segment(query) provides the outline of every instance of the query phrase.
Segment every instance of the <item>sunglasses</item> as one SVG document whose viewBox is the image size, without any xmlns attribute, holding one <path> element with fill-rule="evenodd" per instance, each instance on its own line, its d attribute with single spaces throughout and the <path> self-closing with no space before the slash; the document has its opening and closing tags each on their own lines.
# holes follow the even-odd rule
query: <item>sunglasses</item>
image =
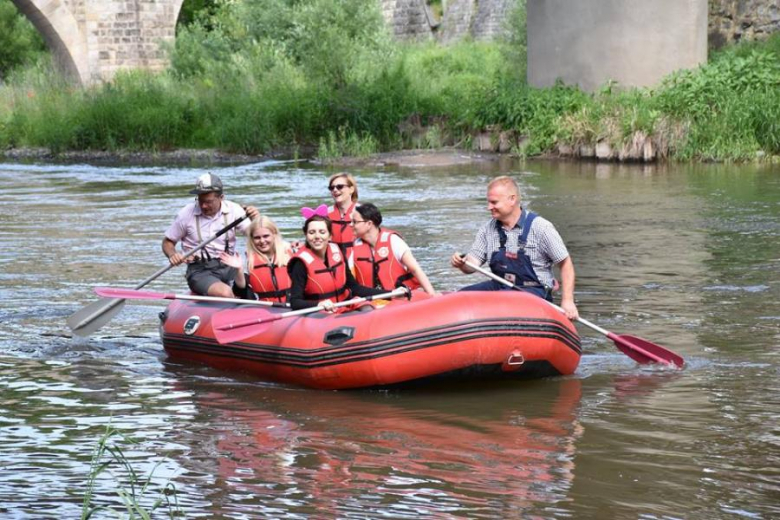
<svg viewBox="0 0 780 520">
<path fill-rule="evenodd" d="M 333 184 L 327 187 L 329 191 L 333 191 L 335 190 L 340 191 L 344 189 L 345 187 L 349 187 L 351 185 L 347 184 Z"/>
</svg>

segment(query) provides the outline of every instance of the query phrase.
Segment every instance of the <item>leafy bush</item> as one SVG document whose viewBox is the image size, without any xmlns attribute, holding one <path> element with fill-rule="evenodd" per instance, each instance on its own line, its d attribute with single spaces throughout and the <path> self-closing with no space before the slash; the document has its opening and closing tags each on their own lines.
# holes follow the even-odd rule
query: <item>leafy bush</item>
<svg viewBox="0 0 780 520">
<path fill-rule="evenodd" d="M 752 126 L 757 141 L 764 151 L 776 155 L 780 155 L 780 89 L 769 89 L 753 98 L 752 115 Z"/>
<path fill-rule="evenodd" d="M 22 15 L 10 0 L 0 0 L 0 81 L 12 70 L 21 65 L 30 65 L 46 54 L 46 46 L 41 36 L 28 20 Z"/>
<path fill-rule="evenodd" d="M 706 115 L 724 96 L 731 93 L 743 95 L 756 91 L 762 91 L 772 88 L 780 88 L 780 55 L 769 51 L 754 49 L 744 56 L 736 52 L 724 53 L 712 62 L 697 69 L 680 71 L 666 78 L 656 92 L 658 107 L 666 112 L 682 116 L 695 116 Z"/>
</svg>

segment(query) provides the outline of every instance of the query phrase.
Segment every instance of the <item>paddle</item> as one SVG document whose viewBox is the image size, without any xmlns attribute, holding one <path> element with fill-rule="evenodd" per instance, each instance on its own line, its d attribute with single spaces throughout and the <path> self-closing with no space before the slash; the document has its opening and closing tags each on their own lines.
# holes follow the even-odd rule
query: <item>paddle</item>
<svg viewBox="0 0 780 520">
<path fill-rule="evenodd" d="M 98 300 L 76 312 L 67 319 L 67 324 L 75 335 L 82 336 L 87 336 L 99 329 L 114 317 L 124 306 L 124 298 Z M 208 244 L 231 229 L 235 227 L 248 217 L 246 216 L 237 219 L 222 229 L 212 237 L 202 242 L 184 255 L 185 259 L 205 248 Z M 172 268 L 173 264 L 169 264 L 137 285 L 134 289 L 140 289 Z"/>
<path fill-rule="evenodd" d="M 228 298 L 193 295 L 186 295 L 170 293 L 164 293 L 120 288 L 98 287 L 94 289 L 95 293 L 102 297 L 126 299 L 161 300 L 185 300 L 224 303 L 229 303 L 243 305 L 251 305 L 271 307 L 278 307 L 289 308 L 289 304 L 280 302 L 263 301 Z"/>
<path fill-rule="evenodd" d="M 323 306 L 318 306 L 279 314 L 274 314 L 262 309 L 232 309 L 221 311 L 213 315 L 211 322 L 215 337 L 220 344 L 237 342 L 261 333 L 267 329 L 272 322 L 291 317 L 309 314 L 324 310 Z M 402 287 L 390 292 L 368 297 L 361 297 L 333 304 L 335 308 L 343 307 L 377 299 L 385 299 L 409 294 L 409 290 Z"/>
<path fill-rule="evenodd" d="M 611 339 L 619 350 L 638 363 L 643 364 L 656 362 L 680 367 L 684 366 L 684 358 L 666 348 L 641 338 L 630 335 L 618 335 L 604 329 L 580 317 L 577 321 Z M 503 278 L 466 260 L 466 265 L 492 279 L 516 290 L 522 291 L 522 289 Z M 565 312 L 561 307 L 547 301 L 542 300 L 560 311 Z"/>
</svg>

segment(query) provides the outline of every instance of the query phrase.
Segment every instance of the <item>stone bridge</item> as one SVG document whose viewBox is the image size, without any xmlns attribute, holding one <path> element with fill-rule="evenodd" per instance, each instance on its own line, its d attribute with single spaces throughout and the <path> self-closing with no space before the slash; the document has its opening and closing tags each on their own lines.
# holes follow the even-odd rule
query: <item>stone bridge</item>
<svg viewBox="0 0 780 520">
<path fill-rule="evenodd" d="M 183 0 L 12 0 L 19 10 L 28 18 L 41 34 L 62 70 L 76 80 L 84 84 L 111 79 L 118 70 L 137 68 L 156 70 L 164 69 L 168 63 L 161 44 L 174 42 L 176 24 Z"/>
<path fill-rule="evenodd" d="M 559 78 L 591 90 L 612 79 L 626 86 L 650 86 L 673 70 L 695 66 L 707 59 L 707 0 L 527 0 L 528 24 L 528 78 L 532 85 L 547 86 Z M 83 84 L 111 79 L 118 70 L 133 68 L 160 70 L 168 65 L 162 43 L 173 43 L 176 25 L 183 0 L 11 0 L 40 32 L 63 70 Z M 400 39 L 435 39 L 446 42 L 469 36 L 475 39 L 490 39 L 506 30 L 505 21 L 518 0 L 444 0 L 444 13 L 440 20 L 434 19 L 424 0 L 378 0 L 391 30 Z M 736 0 L 708 0 L 713 4 L 727 4 Z M 749 0 L 755 3 L 768 0 Z"/>
</svg>

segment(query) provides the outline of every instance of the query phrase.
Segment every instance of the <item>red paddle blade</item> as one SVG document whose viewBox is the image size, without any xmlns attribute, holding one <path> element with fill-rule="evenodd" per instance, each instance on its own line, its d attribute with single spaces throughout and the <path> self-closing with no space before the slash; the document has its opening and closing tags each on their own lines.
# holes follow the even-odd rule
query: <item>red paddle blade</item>
<svg viewBox="0 0 780 520">
<path fill-rule="evenodd" d="M 216 313 L 212 316 L 211 323 L 215 338 L 221 344 L 237 342 L 261 333 L 267 329 L 273 321 L 281 319 L 281 315 L 272 313 L 265 309 L 249 308 L 227 309 Z"/>
<path fill-rule="evenodd" d="M 617 335 L 609 332 L 608 337 L 614 341 L 618 349 L 635 361 L 640 364 L 659 363 L 674 365 L 679 368 L 683 367 L 684 363 L 684 359 L 677 354 L 666 348 L 646 340 L 632 335 Z"/>
<path fill-rule="evenodd" d="M 166 293 L 128 289 L 105 287 L 96 287 L 94 290 L 99 296 L 104 297 L 126 299 L 174 299 L 175 295 Z"/>
</svg>

